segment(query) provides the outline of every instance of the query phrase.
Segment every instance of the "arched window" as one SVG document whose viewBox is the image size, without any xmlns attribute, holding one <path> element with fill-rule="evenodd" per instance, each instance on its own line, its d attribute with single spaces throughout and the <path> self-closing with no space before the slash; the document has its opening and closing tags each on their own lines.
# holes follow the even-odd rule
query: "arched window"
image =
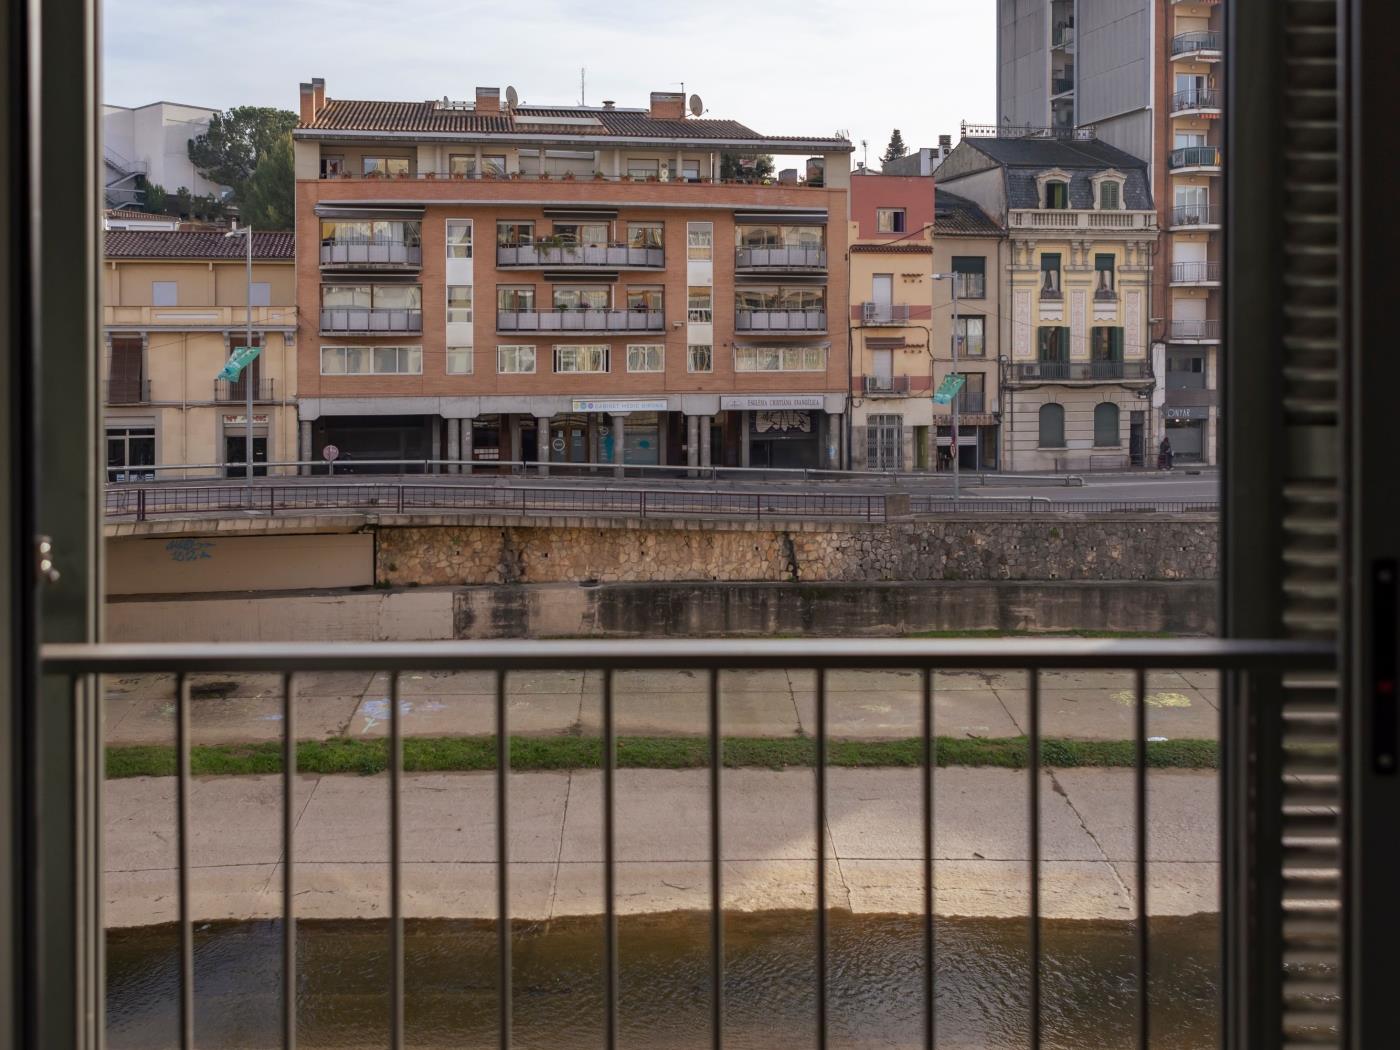
<svg viewBox="0 0 1400 1050">
<path fill-rule="evenodd" d="M 1065 448 L 1064 427 L 1064 407 L 1057 403 L 1046 403 L 1039 408 L 1039 446 L 1043 448 Z"/>
<path fill-rule="evenodd" d="M 1096 405 L 1094 412 L 1094 446 L 1099 447 L 1118 447 L 1121 442 L 1119 426 L 1120 414 L 1119 408 L 1115 403 L 1106 402 Z"/>
</svg>

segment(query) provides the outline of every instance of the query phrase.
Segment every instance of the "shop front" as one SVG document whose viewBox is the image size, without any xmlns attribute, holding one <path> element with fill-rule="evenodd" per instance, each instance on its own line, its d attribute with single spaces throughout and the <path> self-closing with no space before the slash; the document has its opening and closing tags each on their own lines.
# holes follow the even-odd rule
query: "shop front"
<svg viewBox="0 0 1400 1050">
<path fill-rule="evenodd" d="M 221 414 L 221 445 L 225 477 L 238 478 L 246 477 L 247 414 Z M 255 413 L 253 417 L 253 476 L 267 476 L 269 417 L 266 413 Z"/>
<path fill-rule="evenodd" d="M 1175 462 L 1196 463 L 1205 462 L 1206 431 L 1210 410 L 1208 406 L 1165 406 L 1163 410 L 1166 435 L 1170 442 Z"/>
<path fill-rule="evenodd" d="M 720 398 L 722 410 L 732 413 L 740 413 L 741 465 L 761 469 L 817 469 L 824 466 L 829 456 L 824 454 L 828 440 L 824 395 L 725 395 Z"/>
<path fill-rule="evenodd" d="M 313 458 L 320 459 L 326 446 L 334 446 L 338 453 L 335 463 L 335 474 L 377 473 L 387 474 L 424 472 L 421 462 L 393 465 L 374 461 L 420 461 L 438 457 L 434 439 L 438 417 L 421 415 L 368 415 L 364 416 L 322 416 L 316 420 L 312 432 Z M 258 457 L 257 438 L 255 429 L 255 464 Z"/>
<path fill-rule="evenodd" d="M 574 463 L 617 463 L 620 454 L 622 463 L 640 465 L 664 465 L 667 461 L 669 412 L 666 398 L 643 399 L 572 399 L 572 414 L 554 417 L 551 423 L 551 439 L 549 453 L 551 461 Z"/>
</svg>

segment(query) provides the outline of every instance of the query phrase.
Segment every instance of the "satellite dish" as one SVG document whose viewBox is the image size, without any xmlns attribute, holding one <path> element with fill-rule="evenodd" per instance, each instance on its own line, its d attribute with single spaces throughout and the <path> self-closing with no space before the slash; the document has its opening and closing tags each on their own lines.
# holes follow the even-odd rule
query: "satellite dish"
<svg viewBox="0 0 1400 1050">
<path fill-rule="evenodd" d="M 701 97 L 697 94 L 691 94 L 689 101 L 689 107 L 692 114 L 697 117 L 701 116 L 704 111 L 703 103 Z"/>
<path fill-rule="evenodd" d="M 519 98 L 516 89 L 512 86 L 508 86 L 506 90 L 506 100 L 509 108 L 513 109 L 518 106 Z"/>
</svg>

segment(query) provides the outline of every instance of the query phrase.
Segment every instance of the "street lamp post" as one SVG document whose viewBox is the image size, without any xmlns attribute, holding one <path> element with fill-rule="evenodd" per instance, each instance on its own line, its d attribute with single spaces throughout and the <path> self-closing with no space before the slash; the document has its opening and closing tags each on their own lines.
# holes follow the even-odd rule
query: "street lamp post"
<svg viewBox="0 0 1400 1050">
<path fill-rule="evenodd" d="M 951 346 L 953 373 L 958 374 L 958 350 L 961 337 L 958 331 L 959 320 L 957 272 L 933 273 L 931 277 L 934 281 L 949 280 L 952 296 L 952 335 Z M 953 396 L 951 403 L 951 442 L 953 473 L 953 501 L 958 501 L 960 494 L 960 464 L 958 399 L 962 391 L 961 387 Z"/>
<path fill-rule="evenodd" d="M 243 235 L 245 239 L 246 249 L 245 346 L 251 349 L 253 342 L 252 304 L 253 270 L 253 229 L 248 225 L 239 230 L 231 230 L 223 236 L 228 237 Z M 244 377 L 246 398 L 245 433 L 245 479 L 251 487 L 253 475 L 253 408 L 254 400 L 253 389 L 252 360 L 246 367 L 246 373 Z"/>
</svg>

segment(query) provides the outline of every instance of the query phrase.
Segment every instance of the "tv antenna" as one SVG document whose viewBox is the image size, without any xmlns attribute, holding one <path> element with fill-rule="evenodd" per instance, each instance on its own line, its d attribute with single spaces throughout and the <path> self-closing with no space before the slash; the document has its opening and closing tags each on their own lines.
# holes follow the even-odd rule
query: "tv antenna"
<svg viewBox="0 0 1400 1050">
<path fill-rule="evenodd" d="M 581 67 L 580 72 L 580 100 L 579 105 L 582 106 L 586 105 L 586 67 Z"/>
<path fill-rule="evenodd" d="M 513 110 L 518 106 L 519 98 L 517 90 L 512 86 L 508 86 L 506 90 L 506 99 L 508 108 Z"/>
<path fill-rule="evenodd" d="M 704 108 L 702 98 L 697 94 L 691 94 L 689 100 L 689 108 L 692 115 L 696 117 L 702 116 L 704 112 Z"/>
<path fill-rule="evenodd" d="M 868 140 L 862 138 L 861 143 L 863 155 L 862 167 L 868 167 Z"/>
</svg>

